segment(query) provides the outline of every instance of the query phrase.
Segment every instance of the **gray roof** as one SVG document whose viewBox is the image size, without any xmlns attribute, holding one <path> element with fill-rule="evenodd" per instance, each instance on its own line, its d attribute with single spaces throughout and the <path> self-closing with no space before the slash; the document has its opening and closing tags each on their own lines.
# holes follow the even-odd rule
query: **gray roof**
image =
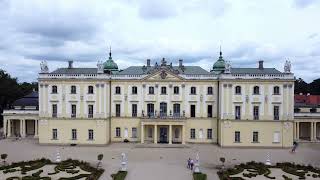
<svg viewBox="0 0 320 180">
<path fill-rule="evenodd" d="M 13 104 L 15 106 L 38 106 L 38 92 L 34 91 L 33 92 L 25 96 L 20 99 L 16 100 Z"/>
<path fill-rule="evenodd" d="M 154 66 L 148 67 L 145 66 L 145 69 L 143 69 L 143 66 L 131 66 L 117 73 L 117 74 L 128 75 L 139 75 L 146 74 L 151 71 L 155 69 L 155 67 Z M 178 66 L 172 66 L 173 69 L 179 71 L 179 74 L 196 75 L 205 75 L 210 73 L 199 66 L 184 66 L 184 70 L 182 72 L 182 69 Z"/>
<path fill-rule="evenodd" d="M 257 68 L 231 68 L 231 73 L 234 74 L 281 74 L 283 73 L 274 68 L 265 68 L 261 69 Z"/>
<path fill-rule="evenodd" d="M 97 72 L 97 68 L 58 68 L 58 69 L 50 73 L 53 74 L 96 74 Z"/>
</svg>

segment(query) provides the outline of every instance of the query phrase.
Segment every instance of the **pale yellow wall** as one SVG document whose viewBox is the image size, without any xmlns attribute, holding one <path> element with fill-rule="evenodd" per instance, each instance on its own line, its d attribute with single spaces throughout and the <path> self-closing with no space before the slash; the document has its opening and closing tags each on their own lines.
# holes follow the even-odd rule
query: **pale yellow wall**
<svg viewBox="0 0 320 180">
<path fill-rule="evenodd" d="M 220 126 L 221 134 L 221 140 L 220 145 L 223 147 L 234 146 L 241 147 L 239 146 L 246 147 L 250 147 L 248 146 L 257 147 L 292 147 L 293 139 L 293 121 L 260 121 L 232 120 L 228 121 L 226 120 L 221 122 Z M 273 143 L 273 136 L 274 132 L 280 132 L 280 143 Z M 259 131 L 259 143 L 253 143 L 253 131 Z M 241 143 L 235 143 L 235 131 L 240 131 L 241 137 Z"/>
<path fill-rule="evenodd" d="M 186 142 L 195 143 L 216 143 L 217 141 L 217 120 L 215 119 L 210 118 L 206 119 L 191 119 L 187 120 L 186 124 L 186 128 L 185 132 Z M 190 131 L 191 128 L 195 129 L 196 134 L 195 139 L 191 139 L 190 136 L 191 132 Z M 207 139 L 207 129 L 212 129 L 212 139 Z M 201 128 L 203 131 L 203 136 L 202 140 L 199 136 L 199 132 Z"/>
<path fill-rule="evenodd" d="M 123 142 L 125 138 L 132 142 L 136 142 L 140 141 L 140 135 L 141 131 L 140 119 L 136 118 L 112 118 L 111 123 L 111 141 L 114 142 Z M 132 138 L 132 128 L 137 128 L 137 138 Z M 120 127 L 121 133 L 121 137 L 116 137 L 116 127 Z M 128 130 L 128 137 L 123 136 L 125 135 L 124 131 L 126 127 Z"/>
<path fill-rule="evenodd" d="M 108 132 L 109 126 L 109 120 L 40 120 L 39 125 L 39 143 L 42 144 L 92 144 L 101 145 L 109 143 L 109 136 Z M 93 129 L 94 133 L 94 140 L 88 140 L 88 129 Z M 58 139 L 53 141 L 52 136 L 52 129 L 57 129 L 58 133 Z M 72 129 L 77 129 L 77 140 L 72 140 Z"/>
</svg>

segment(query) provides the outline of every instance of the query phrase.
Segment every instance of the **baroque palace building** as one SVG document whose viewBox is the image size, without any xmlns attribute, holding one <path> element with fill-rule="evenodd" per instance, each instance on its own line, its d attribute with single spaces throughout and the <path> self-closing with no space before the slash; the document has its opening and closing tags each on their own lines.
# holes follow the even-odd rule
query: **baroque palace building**
<svg viewBox="0 0 320 180">
<path fill-rule="evenodd" d="M 264 68 L 263 61 L 259 61 L 258 68 L 234 68 L 223 59 L 221 51 L 218 60 L 214 63 L 211 71 L 207 71 L 198 66 L 186 66 L 181 59 L 176 67 L 164 59 L 152 65 L 148 58 L 146 65 L 129 67 L 121 71 L 113 60 L 110 51 L 108 60 L 103 63 L 98 61 L 97 68 L 75 68 L 70 60 L 68 68 L 61 68 L 50 72 L 46 62 L 42 62 L 38 80 L 39 84 L 39 98 L 35 93 L 16 102 L 13 109 L 4 111 L 4 131 L 6 137 L 20 136 L 25 137 L 29 135 L 39 138 L 39 144 L 82 144 L 103 145 L 111 142 L 166 143 L 170 144 L 177 143 L 216 143 L 223 147 L 291 147 L 294 140 L 299 139 L 299 127 L 294 119 L 294 76 L 291 72 L 290 62 L 286 61 L 283 73 L 273 68 Z M 314 136 L 316 132 L 316 125 L 312 125 Z"/>
</svg>

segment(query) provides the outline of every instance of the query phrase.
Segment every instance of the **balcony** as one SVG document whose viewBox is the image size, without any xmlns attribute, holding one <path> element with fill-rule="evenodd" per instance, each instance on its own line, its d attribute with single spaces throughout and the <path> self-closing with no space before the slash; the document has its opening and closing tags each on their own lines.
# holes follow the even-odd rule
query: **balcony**
<svg viewBox="0 0 320 180">
<path fill-rule="evenodd" d="M 161 120 L 170 121 L 175 120 L 173 121 L 186 120 L 186 117 L 185 116 L 180 114 L 181 113 L 174 113 L 170 115 L 168 115 L 165 113 L 158 113 L 160 114 L 154 113 L 148 113 L 147 116 L 144 116 L 144 114 L 142 114 L 141 119 L 143 119 L 147 121 L 157 120 L 157 121 Z"/>
</svg>

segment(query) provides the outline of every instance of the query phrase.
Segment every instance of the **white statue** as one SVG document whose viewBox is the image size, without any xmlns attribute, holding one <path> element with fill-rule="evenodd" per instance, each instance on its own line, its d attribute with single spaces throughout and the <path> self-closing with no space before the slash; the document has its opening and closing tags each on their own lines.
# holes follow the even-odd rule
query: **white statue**
<svg viewBox="0 0 320 180">
<path fill-rule="evenodd" d="M 98 61 L 97 66 L 97 73 L 103 73 L 104 71 L 103 65 L 102 61 Z"/>
<path fill-rule="evenodd" d="M 41 61 L 40 65 L 41 73 L 49 73 L 49 69 L 46 61 L 44 60 L 42 61 Z"/>
<path fill-rule="evenodd" d="M 225 69 L 224 73 L 228 73 L 227 74 L 231 73 L 231 64 L 228 60 L 225 64 Z"/>
<path fill-rule="evenodd" d="M 121 171 L 127 171 L 127 158 L 125 153 L 121 153 Z"/>
<path fill-rule="evenodd" d="M 200 173 L 200 164 L 199 157 L 199 153 L 196 154 L 196 159 L 194 165 L 194 172 L 196 173 Z"/>
<path fill-rule="evenodd" d="M 284 72 L 287 73 L 291 73 L 291 62 L 288 60 L 287 59 L 284 65 Z"/>
</svg>

